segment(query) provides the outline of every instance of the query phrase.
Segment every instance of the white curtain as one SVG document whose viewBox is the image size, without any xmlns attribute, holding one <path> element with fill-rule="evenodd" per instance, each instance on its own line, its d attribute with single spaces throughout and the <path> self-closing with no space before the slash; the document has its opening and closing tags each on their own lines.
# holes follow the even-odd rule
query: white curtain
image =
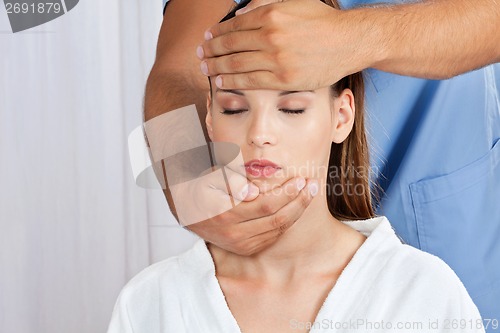
<svg viewBox="0 0 500 333">
<path fill-rule="evenodd" d="M 129 162 L 126 136 L 141 123 L 144 86 L 154 59 L 157 39 L 162 19 L 161 0 L 82 0 L 73 10 L 49 23 L 23 32 L 12 34 L 4 6 L 0 10 L 0 332 L 25 333 L 81 333 L 105 332 L 117 295 L 126 282 L 139 271 L 152 263 L 188 249 L 196 237 L 176 225 L 161 192 L 141 189 L 135 185 Z"/>
</svg>

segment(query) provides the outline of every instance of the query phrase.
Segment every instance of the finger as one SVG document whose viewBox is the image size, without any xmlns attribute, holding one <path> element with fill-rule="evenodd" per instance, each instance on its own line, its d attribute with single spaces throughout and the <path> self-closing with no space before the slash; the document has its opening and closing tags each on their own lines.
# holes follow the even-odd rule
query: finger
<svg viewBox="0 0 500 333">
<path fill-rule="evenodd" d="M 279 236 L 273 236 L 267 233 L 260 235 L 256 236 L 253 238 L 246 240 L 240 244 L 237 244 L 232 247 L 237 247 L 238 254 L 247 256 L 252 255 L 261 251 L 267 248 L 276 242 L 279 238 Z"/>
<path fill-rule="evenodd" d="M 232 210 L 235 215 L 240 222 L 263 218 L 264 217 L 272 215 L 287 204 L 297 197 L 299 193 L 306 185 L 304 178 L 298 177 L 296 178 L 292 178 L 281 186 L 276 188 L 271 191 L 264 193 L 260 193 L 258 197 L 255 200 L 239 205 Z M 250 234 L 253 235 L 266 231 L 267 229 L 262 230 L 260 229 Z"/>
<path fill-rule="evenodd" d="M 220 190 L 225 195 L 230 195 L 238 201 L 247 200 L 252 200 L 259 195 L 259 188 L 249 181 L 246 176 L 227 167 L 224 167 L 213 173 L 214 176 L 206 177 L 207 180 L 204 186 L 214 189 Z"/>
<path fill-rule="evenodd" d="M 204 42 L 201 45 L 201 53 L 205 59 L 231 54 L 238 52 L 244 52 L 260 50 L 264 48 L 266 39 L 265 39 L 261 30 L 246 30 L 244 31 L 239 31 L 229 32 L 225 34 Z"/>
<path fill-rule="evenodd" d="M 236 16 L 226 21 L 217 24 L 212 27 L 205 32 L 205 39 L 208 40 L 231 32 L 247 30 L 253 30 L 260 29 L 263 25 L 263 21 L 259 19 L 262 14 L 262 10 L 254 10 L 246 15 Z"/>
<path fill-rule="evenodd" d="M 288 86 L 280 81 L 272 71 L 260 71 L 232 74 L 222 74 L 217 76 L 215 82 L 218 88 L 223 89 L 237 89 L 241 90 L 248 89 L 254 90 L 259 89 L 286 90 L 290 90 Z"/>
<path fill-rule="evenodd" d="M 249 180 L 246 178 L 246 174 L 244 170 L 235 171 L 229 167 L 224 167 L 225 172 L 227 181 L 227 185 L 231 192 L 232 197 L 236 200 L 235 202 L 236 206 L 241 201 L 250 201 L 255 199 L 259 194 L 259 188 Z"/>
<path fill-rule="evenodd" d="M 281 0 L 252 0 L 250 3 L 243 8 L 240 9 L 235 12 L 236 15 L 240 15 L 248 12 L 258 7 L 264 6 L 268 4 L 279 2 L 281 2 Z"/>
<path fill-rule="evenodd" d="M 172 196 L 179 221 L 184 226 L 197 223 L 209 219 L 222 213 L 231 210 L 234 206 L 233 201 L 227 193 L 225 187 L 222 187 L 222 190 L 217 189 L 211 184 L 224 182 L 224 177 L 220 169 L 208 174 L 189 181 L 183 182 L 170 187 Z"/>
<path fill-rule="evenodd" d="M 250 237 L 234 244 L 233 247 L 238 249 L 241 255 L 251 255 L 261 251 L 275 243 L 279 238 L 282 235 L 289 229 L 302 214 L 301 212 L 299 215 L 293 215 L 287 220 L 280 224 L 276 227 L 272 227 L 271 229 L 255 235 L 255 231 L 262 228 L 269 228 L 270 224 L 268 218 L 264 218 L 246 223 L 240 223 L 239 226 L 244 226 L 245 229 L 238 231 L 242 238 L 249 235 Z M 313 197 L 308 187 L 305 187 L 298 196 L 304 195 L 307 198 L 306 201 L 311 201 Z M 299 206 L 307 207 L 308 203 L 304 203 Z"/>
<path fill-rule="evenodd" d="M 200 192 L 205 189 L 218 190 L 222 193 L 226 194 L 230 194 L 228 188 L 228 184 L 229 182 L 228 177 L 230 177 L 232 183 L 235 187 L 239 186 L 241 189 L 245 186 L 248 181 L 246 177 L 231 170 L 228 170 L 228 168 L 212 167 L 199 174 L 196 182 L 192 182 L 192 184 L 195 184 L 195 191 L 199 193 Z"/>
<path fill-rule="evenodd" d="M 288 204 L 276 214 L 276 217 L 270 216 L 243 223 L 236 222 L 240 218 L 237 213 L 237 210 L 243 208 L 247 203 L 214 217 L 209 220 L 200 222 L 195 226 L 188 227 L 194 232 L 226 249 L 230 248 L 232 252 L 243 254 L 250 254 L 269 246 L 295 222 L 310 202 L 312 195 L 310 189 L 301 178 L 294 178 L 282 186 L 284 194 L 291 195 L 294 191 L 293 187 L 297 188 L 297 179 L 301 188 L 300 192 L 292 202 Z M 299 202 L 303 208 L 299 209 L 294 208 L 293 202 Z M 214 235 L 222 235 L 223 233 L 227 236 L 214 238 Z"/>
<path fill-rule="evenodd" d="M 245 235 L 254 235 L 252 237 L 262 234 L 268 233 L 268 237 L 280 236 L 283 233 L 297 221 L 309 205 L 312 200 L 318 193 L 318 182 L 315 180 L 309 180 L 307 184 L 293 200 L 271 215 L 250 221 L 239 223 L 242 227 L 240 231 Z"/>
<path fill-rule="evenodd" d="M 207 70 L 204 74 L 208 76 L 215 76 L 221 74 L 241 73 L 257 71 L 271 71 L 271 62 L 265 54 L 261 52 L 241 52 L 233 54 L 204 60 Z"/>
<path fill-rule="evenodd" d="M 238 220 L 232 210 L 243 201 L 249 201 L 255 199 L 259 194 L 259 188 L 248 180 L 246 176 L 227 167 L 223 167 L 215 170 L 193 181 L 178 185 L 174 196 L 178 205 L 176 205 L 177 210 L 182 212 L 180 220 L 183 225 L 193 224 L 202 222 L 206 220 L 214 219 L 222 223 L 233 222 L 231 223 L 236 224 Z"/>
</svg>

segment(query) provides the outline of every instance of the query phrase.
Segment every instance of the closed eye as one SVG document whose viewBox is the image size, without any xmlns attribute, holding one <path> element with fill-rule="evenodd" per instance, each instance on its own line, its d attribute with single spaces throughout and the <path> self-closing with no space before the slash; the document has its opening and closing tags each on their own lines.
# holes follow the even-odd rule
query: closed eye
<svg viewBox="0 0 500 333">
<path fill-rule="evenodd" d="M 235 110 L 227 109 L 223 109 L 221 112 L 222 114 L 231 115 L 242 113 L 249 110 L 245 109 L 233 109 Z M 306 110 L 302 109 L 278 109 L 281 111 L 288 114 L 301 114 Z"/>
<path fill-rule="evenodd" d="M 238 114 L 249 110 L 246 109 L 237 109 L 233 110 L 229 109 L 223 109 L 220 113 L 229 115 Z"/>
<path fill-rule="evenodd" d="M 290 114 L 301 114 L 306 110 L 302 109 L 298 109 L 294 110 L 290 109 L 280 109 L 280 111 Z"/>
</svg>

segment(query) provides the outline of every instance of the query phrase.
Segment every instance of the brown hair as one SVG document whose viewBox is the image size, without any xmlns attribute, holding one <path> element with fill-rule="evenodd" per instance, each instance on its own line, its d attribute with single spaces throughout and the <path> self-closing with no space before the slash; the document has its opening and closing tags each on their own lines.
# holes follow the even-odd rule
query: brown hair
<svg viewBox="0 0 500 333">
<path fill-rule="evenodd" d="M 328 169 L 327 184 L 327 201 L 328 207 L 332 215 L 339 219 L 363 219 L 370 218 L 375 216 L 372 204 L 372 196 L 370 190 L 370 172 L 368 144 L 367 142 L 364 123 L 364 83 L 362 73 L 358 72 L 350 75 L 342 79 L 331 87 L 333 95 L 337 96 L 345 89 L 350 89 L 355 97 L 355 116 L 352 130 L 348 137 L 341 143 L 337 144 L 332 142 Z M 340 191 L 336 190 L 340 187 Z"/>
<path fill-rule="evenodd" d="M 364 98 L 365 94 L 363 72 L 358 72 L 347 76 L 331 86 L 332 97 L 338 97 L 343 90 L 350 89 L 355 97 L 355 116 L 352 130 L 348 137 L 341 143 L 332 143 L 328 168 L 327 185 L 327 202 L 330 213 L 337 219 L 348 220 L 354 220 L 371 218 L 375 216 L 372 204 L 372 195 L 370 189 L 370 172 L 368 144 L 366 137 L 364 119 Z M 235 16 L 235 11 L 246 6 L 251 0 L 244 0 L 219 22 L 225 21 Z M 336 0 L 319 0 L 330 6 L 340 10 L 339 5 Z"/>
<path fill-rule="evenodd" d="M 352 131 L 346 139 L 340 144 L 332 143 L 328 168 L 327 185 L 327 202 L 329 210 L 333 216 L 339 219 L 364 219 L 374 217 L 375 215 L 372 203 L 372 195 L 370 189 L 370 176 L 369 151 L 366 136 L 364 117 L 364 107 L 365 91 L 363 73 L 358 72 L 347 76 L 331 86 L 332 91 L 336 97 L 345 89 L 350 89 L 355 97 L 355 117 Z M 341 9 L 336 0 L 320 0 L 333 8 Z M 339 193 L 335 190 L 338 186 L 341 189 Z"/>
</svg>

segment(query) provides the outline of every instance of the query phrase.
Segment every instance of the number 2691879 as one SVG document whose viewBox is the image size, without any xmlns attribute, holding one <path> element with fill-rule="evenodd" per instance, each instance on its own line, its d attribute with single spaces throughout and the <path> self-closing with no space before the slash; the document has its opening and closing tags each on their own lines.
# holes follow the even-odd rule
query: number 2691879
<svg viewBox="0 0 500 333">
<path fill-rule="evenodd" d="M 60 3 L 46 2 L 33 3 L 11 2 L 6 2 L 5 5 L 8 14 L 18 14 L 22 13 L 25 14 L 30 13 L 37 14 L 48 14 L 52 13 L 59 14 L 63 9 Z"/>
</svg>

